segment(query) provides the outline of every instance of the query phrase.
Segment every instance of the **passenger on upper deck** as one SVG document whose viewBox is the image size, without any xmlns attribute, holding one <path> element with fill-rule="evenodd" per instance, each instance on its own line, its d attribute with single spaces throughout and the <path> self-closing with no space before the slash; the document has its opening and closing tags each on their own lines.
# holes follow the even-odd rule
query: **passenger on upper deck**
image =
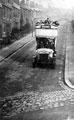
<svg viewBox="0 0 74 120">
<path fill-rule="evenodd" d="M 50 24 L 50 21 L 48 17 L 44 22 L 46 23 L 44 24 Z"/>
</svg>

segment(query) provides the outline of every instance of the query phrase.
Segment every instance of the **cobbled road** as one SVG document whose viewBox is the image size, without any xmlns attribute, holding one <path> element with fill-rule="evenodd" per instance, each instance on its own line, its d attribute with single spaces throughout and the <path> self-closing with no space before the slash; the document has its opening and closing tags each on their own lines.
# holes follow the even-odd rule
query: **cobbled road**
<svg viewBox="0 0 74 120">
<path fill-rule="evenodd" d="M 59 114 L 60 110 L 65 116 L 61 117 L 60 120 L 68 118 L 68 113 L 69 107 L 71 107 L 74 103 L 74 91 L 70 89 L 65 85 L 64 81 L 64 77 L 65 57 L 65 46 L 66 48 L 65 41 L 68 39 L 67 34 L 69 34 L 69 29 L 70 31 L 71 27 L 70 23 L 65 23 L 61 24 L 58 30 L 57 47 L 57 48 L 56 68 L 52 70 L 49 66 L 41 67 L 32 68 L 32 60 L 33 56 L 35 53 L 35 47 L 36 45 L 35 40 L 30 43 L 14 55 L 9 59 L 6 59 L 0 66 L 0 116 L 2 120 L 4 119 L 9 120 L 48 120 L 51 118 L 54 120 L 57 118 L 59 120 L 60 112 Z M 57 115 L 56 116 L 57 110 L 59 115 Z M 53 112 L 55 117 L 53 117 L 53 113 L 52 115 Z"/>
</svg>

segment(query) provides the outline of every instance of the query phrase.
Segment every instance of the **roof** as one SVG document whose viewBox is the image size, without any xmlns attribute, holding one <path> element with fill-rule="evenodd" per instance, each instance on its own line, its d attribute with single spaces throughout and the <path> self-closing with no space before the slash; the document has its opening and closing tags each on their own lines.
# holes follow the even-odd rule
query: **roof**
<svg viewBox="0 0 74 120">
<path fill-rule="evenodd" d="M 0 2 L 0 8 L 2 8 L 2 4 Z"/>
<path fill-rule="evenodd" d="M 20 4 L 20 7 L 24 9 L 31 10 L 31 8 L 25 4 Z"/>
<path fill-rule="evenodd" d="M 20 5 L 19 5 L 14 2 L 13 3 L 13 7 L 14 7 L 20 10 Z"/>
<path fill-rule="evenodd" d="M 12 6 L 13 5 L 9 3 L 8 2 L 1 4 L 11 9 L 13 9 Z"/>
</svg>

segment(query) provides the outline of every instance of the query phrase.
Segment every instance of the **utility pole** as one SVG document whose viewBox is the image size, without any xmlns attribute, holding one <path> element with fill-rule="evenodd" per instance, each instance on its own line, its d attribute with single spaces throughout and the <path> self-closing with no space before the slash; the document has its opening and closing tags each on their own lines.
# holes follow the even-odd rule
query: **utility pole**
<svg viewBox="0 0 74 120">
<path fill-rule="evenodd" d="M 33 36 L 33 18 L 32 20 L 32 38 Z"/>
</svg>

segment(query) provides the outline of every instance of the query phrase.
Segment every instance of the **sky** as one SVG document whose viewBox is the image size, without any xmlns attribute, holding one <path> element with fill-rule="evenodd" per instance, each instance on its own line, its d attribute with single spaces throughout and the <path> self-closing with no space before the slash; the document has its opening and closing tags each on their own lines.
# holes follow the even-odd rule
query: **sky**
<svg viewBox="0 0 74 120">
<path fill-rule="evenodd" d="M 72 9 L 74 6 L 74 0 L 51 0 L 53 4 L 53 6 L 55 6 L 59 8 Z"/>
<path fill-rule="evenodd" d="M 36 2 L 37 2 L 43 5 L 44 8 L 47 8 L 49 4 L 50 5 L 53 7 L 62 8 L 66 9 L 70 9 L 74 8 L 74 0 L 30 0 Z M 20 0 L 20 1 L 21 1 L 22 0 Z"/>
<path fill-rule="evenodd" d="M 46 9 L 48 6 L 48 2 L 53 8 L 53 6 L 59 8 L 72 9 L 74 6 L 74 0 L 31 0 L 34 1 L 41 3 Z"/>
</svg>

